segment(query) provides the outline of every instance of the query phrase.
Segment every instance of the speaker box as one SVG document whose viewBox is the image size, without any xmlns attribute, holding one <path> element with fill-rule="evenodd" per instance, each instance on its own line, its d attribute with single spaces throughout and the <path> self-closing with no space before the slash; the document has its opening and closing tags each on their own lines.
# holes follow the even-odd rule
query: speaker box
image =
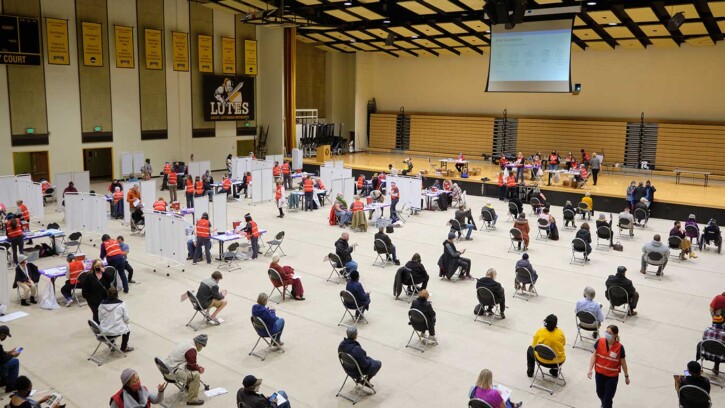
<svg viewBox="0 0 725 408">
<path fill-rule="evenodd" d="M 508 23 L 508 13 L 507 0 L 488 0 L 484 7 L 485 12 L 489 17 L 491 19 L 492 25 L 500 24 L 504 24 Z"/>
<path fill-rule="evenodd" d="M 395 38 L 396 38 L 394 34 L 393 33 L 389 33 L 386 39 L 385 44 L 386 46 L 390 46 L 389 47 L 394 45 Z"/>
<path fill-rule="evenodd" d="M 514 3 L 513 13 L 511 17 L 511 21 L 510 22 L 512 26 L 523 22 L 524 16 L 526 12 L 528 4 L 528 0 L 515 0 Z"/>
<path fill-rule="evenodd" d="M 678 30 L 680 26 L 684 23 L 685 19 L 684 13 L 682 12 L 678 12 L 669 20 L 667 24 L 667 28 L 669 31 L 673 31 Z"/>
</svg>

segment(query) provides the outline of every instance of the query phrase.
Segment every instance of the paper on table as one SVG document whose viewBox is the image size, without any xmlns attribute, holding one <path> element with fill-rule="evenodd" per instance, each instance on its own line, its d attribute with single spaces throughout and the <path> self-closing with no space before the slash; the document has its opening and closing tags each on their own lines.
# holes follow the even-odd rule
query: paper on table
<svg viewBox="0 0 725 408">
<path fill-rule="evenodd" d="M 504 386 L 499 384 L 497 384 L 492 387 L 495 389 L 499 392 L 503 400 L 506 401 L 510 398 L 511 390 Z"/>
<path fill-rule="evenodd" d="M 204 394 L 208 397 L 213 397 L 225 394 L 229 391 L 222 387 L 217 387 L 219 388 L 212 389 L 204 392 Z"/>
</svg>

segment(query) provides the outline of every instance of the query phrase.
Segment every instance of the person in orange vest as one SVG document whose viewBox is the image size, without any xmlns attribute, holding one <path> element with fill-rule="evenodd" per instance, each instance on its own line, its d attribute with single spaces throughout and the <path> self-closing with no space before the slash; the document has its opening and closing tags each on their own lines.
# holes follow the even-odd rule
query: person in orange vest
<svg viewBox="0 0 725 408">
<path fill-rule="evenodd" d="M 363 191 L 365 184 L 365 178 L 363 174 L 360 174 L 357 179 L 356 186 L 356 194 L 361 195 L 365 195 L 364 191 Z"/>
<path fill-rule="evenodd" d="M 132 212 L 134 211 L 138 204 L 140 204 L 140 198 L 141 198 L 138 185 L 136 184 L 128 191 L 127 195 L 126 200 L 127 201 L 129 206 L 129 210 Z M 135 202 L 138 200 L 138 203 Z"/>
<path fill-rule="evenodd" d="M 5 229 L 8 241 L 11 245 L 13 254 L 13 259 L 14 263 L 18 264 L 18 250 L 21 255 L 24 254 L 24 245 L 23 232 L 21 222 L 21 220 L 12 213 L 8 213 L 6 219 Z"/>
<path fill-rule="evenodd" d="M 173 170 L 169 173 L 168 178 L 167 188 L 169 191 L 169 196 L 170 198 L 169 202 L 172 203 L 177 201 L 177 192 L 178 184 L 177 186 L 178 178 L 177 173 Z"/>
<path fill-rule="evenodd" d="M 283 208 L 285 204 L 285 189 L 283 185 L 283 181 L 282 178 L 276 178 L 276 183 L 274 192 L 275 194 L 275 200 L 279 213 L 278 218 L 284 218 Z"/>
<path fill-rule="evenodd" d="M 499 190 L 498 188 L 499 196 L 499 200 L 503 201 L 505 197 L 506 189 L 504 185 L 504 171 L 503 173 L 502 171 L 498 173 L 498 184 Z"/>
<path fill-rule="evenodd" d="M 611 408 L 613 405 L 613 399 L 616 392 L 620 371 L 624 371 L 625 382 L 626 386 L 630 384 L 628 369 L 625 356 L 625 349 L 619 341 L 619 328 L 615 325 L 609 325 L 606 330 L 604 338 L 598 339 L 595 345 L 595 349 L 590 361 L 587 375 L 590 380 L 594 369 L 595 373 L 596 392 L 601 402 L 602 408 Z"/>
<path fill-rule="evenodd" d="M 66 274 L 66 281 L 60 290 L 66 301 L 66 307 L 70 306 L 73 302 L 72 293 L 78 282 L 78 278 L 85 269 L 84 263 L 76 259 L 74 254 L 69 254 L 67 257 L 67 262 L 68 264 Z"/>
<path fill-rule="evenodd" d="M 291 190 L 292 188 L 291 168 L 289 163 L 285 161 L 286 162 L 283 162 L 280 169 L 283 177 L 283 183 L 285 188 Z"/>
<path fill-rule="evenodd" d="M 504 170 L 506 167 L 508 163 L 504 153 L 502 152 L 498 160 L 498 163 L 501 170 Z"/>
<path fill-rule="evenodd" d="M 245 198 L 248 198 L 251 194 L 251 187 L 252 177 L 251 172 L 246 172 L 244 176 L 243 177 L 242 183 L 241 190 L 243 190 Z"/>
<path fill-rule="evenodd" d="M 29 211 L 27 207 L 24 203 L 23 200 L 17 200 L 16 203 L 18 211 L 21 215 L 22 222 L 25 224 L 28 224 L 28 229 L 29 227 L 30 219 L 30 215 Z"/>
<path fill-rule="evenodd" d="M 509 174 L 506 182 L 507 190 L 507 195 L 510 200 L 515 194 L 517 190 L 516 187 L 517 183 L 516 178 L 512 170 Z"/>
<path fill-rule="evenodd" d="M 232 187 L 232 183 L 230 179 L 226 174 L 223 178 L 222 185 L 222 192 L 226 192 L 227 198 L 231 193 Z"/>
<path fill-rule="evenodd" d="M 548 162 L 548 168 L 549 172 L 548 181 L 548 185 L 551 185 L 551 180 L 553 172 L 557 170 L 560 162 L 560 158 L 556 150 L 552 150 L 549 157 Z"/>
<path fill-rule="evenodd" d="M 446 178 L 443 182 L 442 186 L 443 190 L 450 191 L 451 189 L 451 180 L 447 179 Z"/>
<path fill-rule="evenodd" d="M 259 250 L 258 239 L 260 235 L 257 224 L 252 218 L 248 212 L 244 217 L 247 224 L 242 230 L 242 231 L 246 232 L 246 238 L 250 241 L 252 250 L 252 259 L 257 259 Z"/>
<path fill-rule="evenodd" d="M 193 208 L 194 206 L 193 197 L 194 199 L 194 185 L 193 181 L 192 176 L 188 175 L 186 178 L 185 185 L 186 207 L 189 208 Z"/>
<path fill-rule="evenodd" d="M 166 212 L 167 210 L 167 204 L 164 199 L 163 197 L 159 197 L 158 200 L 153 203 L 153 210 L 155 211 Z"/>
<path fill-rule="evenodd" d="M 586 149 L 581 149 L 582 158 L 581 163 L 588 167 L 590 162 L 590 155 L 584 150 Z"/>
<path fill-rule="evenodd" d="M 313 201 L 314 187 L 314 183 L 311 177 L 312 176 L 308 176 L 303 182 L 303 187 L 305 203 L 305 211 L 313 211 Z"/>
<path fill-rule="evenodd" d="M 575 175 L 575 180 L 579 183 L 580 183 L 587 179 L 588 175 L 585 164 L 583 162 L 579 167 L 580 172 L 579 175 Z"/>
<path fill-rule="evenodd" d="M 168 188 L 169 175 L 171 172 L 171 166 L 169 162 L 165 162 L 163 169 L 163 176 L 161 190 L 162 191 Z"/>
<path fill-rule="evenodd" d="M 211 264 L 211 238 L 212 226 L 208 219 L 208 215 L 205 211 L 197 222 L 196 225 L 196 234 L 197 244 L 192 263 L 195 265 L 202 260 L 202 248 L 204 249 L 206 258 L 207 264 Z"/>
<path fill-rule="evenodd" d="M 108 234 L 104 234 L 101 239 L 102 239 L 100 254 L 100 258 L 105 259 L 109 267 L 113 267 L 120 277 L 124 293 L 128 293 L 129 290 L 127 278 L 125 270 L 125 258 L 122 250 L 117 240 L 111 238 Z"/>
<path fill-rule="evenodd" d="M 123 193 L 121 187 L 115 187 L 115 191 L 113 193 L 112 204 L 113 202 L 111 214 L 115 219 L 120 219 L 124 218 Z"/>
<path fill-rule="evenodd" d="M 203 196 L 205 192 L 204 185 L 199 176 L 195 176 L 194 187 L 194 197 L 199 197 Z"/>
<path fill-rule="evenodd" d="M 391 182 L 391 187 L 390 192 L 391 202 L 390 211 L 391 215 L 391 219 L 397 218 L 397 214 L 396 207 L 399 202 L 400 198 L 400 192 L 395 182 Z"/>
<path fill-rule="evenodd" d="M 273 176 L 275 179 L 279 177 L 280 177 L 281 170 L 279 165 L 278 161 L 275 161 L 274 164 L 272 171 L 273 169 Z"/>
</svg>

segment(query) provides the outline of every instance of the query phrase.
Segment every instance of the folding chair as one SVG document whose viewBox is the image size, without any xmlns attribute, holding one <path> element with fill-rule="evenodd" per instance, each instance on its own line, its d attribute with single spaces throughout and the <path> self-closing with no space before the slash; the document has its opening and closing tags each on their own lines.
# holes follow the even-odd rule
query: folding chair
<svg viewBox="0 0 725 408">
<path fill-rule="evenodd" d="M 268 296 L 270 300 L 272 300 L 272 296 L 275 290 L 279 293 L 281 298 L 276 303 L 278 304 L 282 301 L 286 300 L 286 295 L 292 296 L 291 292 L 288 288 L 289 284 L 285 284 L 279 273 L 275 269 L 269 268 L 268 271 L 268 276 L 273 286 L 272 290 Z M 281 286 L 282 290 L 279 290 Z"/>
<path fill-rule="evenodd" d="M 700 363 L 703 371 L 708 371 L 711 383 L 718 385 L 722 388 L 725 388 L 725 373 L 719 372 L 716 374 L 714 368 L 705 367 L 705 361 L 713 361 L 710 359 L 705 357 L 705 353 L 714 356 L 719 356 L 720 362 L 725 361 L 725 342 L 713 339 L 705 339 L 700 345 Z"/>
<path fill-rule="evenodd" d="M 460 241 L 462 234 L 462 230 L 461 225 L 459 221 L 455 219 L 450 219 L 446 225 L 451 227 L 450 228 L 450 232 L 452 232 L 456 233 L 457 239 L 456 237 L 456 242 L 460 242 Z"/>
<path fill-rule="evenodd" d="M 522 252 L 523 250 L 521 246 L 523 243 L 523 238 L 522 234 L 520 230 L 516 228 L 511 228 L 509 233 L 510 237 L 511 245 L 508 252 Z"/>
<path fill-rule="evenodd" d="M 645 228 L 649 218 L 648 214 L 646 210 L 642 208 L 636 208 L 634 211 L 633 216 L 636 221 L 635 225 L 640 226 L 643 228 Z M 639 224 L 643 221 L 641 225 Z"/>
<path fill-rule="evenodd" d="M 332 270 L 330 274 L 327 279 L 327 283 L 328 282 L 332 281 L 333 274 L 337 276 L 337 280 L 335 283 L 339 284 L 343 280 L 347 280 L 347 272 L 345 267 L 342 263 L 338 255 L 334 253 L 328 253 L 328 259 L 331 266 Z"/>
<path fill-rule="evenodd" d="M 468 408 L 495 408 L 490 405 L 490 404 L 483 400 L 477 398 L 474 398 L 470 399 L 468 404 Z"/>
<path fill-rule="evenodd" d="M 187 291 L 188 298 L 192 305 L 195 312 L 192 317 L 186 325 L 187 327 L 191 327 L 194 331 L 198 331 L 201 326 L 209 323 L 213 321 L 209 313 L 208 309 L 204 309 L 201 305 L 198 299 L 192 291 Z M 197 314 L 201 314 L 204 318 L 204 320 L 195 326 L 192 326 L 191 323 L 193 321 Z"/>
<path fill-rule="evenodd" d="M 539 240 L 543 240 L 547 241 L 549 237 L 548 236 L 550 225 L 549 221 L 543 218 L 539 218 L 537 219 L 538 229 L 537 227 L 538 234 L 536 239 Z"/>
<path fill-rule="evenodd" d="M 133 219 L 133 215 L 129 220 L 130 220 L 130 224 L 131 228 L 132 231 L 130 235 L 134 236 L 144 236 L 145 238 L 145 220 L 142 219 L 143 222 L 138 222 L 138 223 Z"/>
<path fill-rule="evenodd" d="M 609 227 L 605 226 L 601 226 L 597 228 L 597 234 L 596 232 L 597 238 L 596 249 L 603 248 L 608 251 L 610 250 L 610 244 L 612 237 L 612 231 Z M 604 241 L 604 243 L 601 242 Z"/>
<path fill-rule="evenodd" d="M 586 216 L 587 219 L 591 219 L 591 210 L 586 203 L 582 202 L 581 202 L 577 205 L 579 213 L 582 215 L 582 220 Z"/>
<path fill-rule="evenodd" d="M 536 368 L 530 387 L 546 391 L 553 395 L 557 385 L 561 387 L 566 386 L 566 381 L 563 375 L 562 367 L 559 363 L 543 365 L 540 361 L 540 359 L 549 360 L 557 360 L 557 357 L 554 351 L 549 347 L 543 344 L 537 344 L 534 348 L 534 353 Z M 541 380 L 551 383 L 551 388 L 548 388 L 542 385 L 535 384 L 539 374 L 541 374 Z M 557 375 L 555 376 L 544 371 L 542 367 L 544 367 L 557 370 Z"/>
<path fill-rule="evenodd" d="M 596 316 L 589 312 L 585 311 L 580 311 L 576 313 L 577 334 L 572 348 L 578 348 L 592 352 L 594 351 L 594 343 L 598 339 L 599 331 L 598 333 L 599 325 Z M 582 330 L 593 334 L 592 340 L 582 337 Z M 590 347 L 585 347 L 577 343 L 582 344 L 588 342 Z"/>
<path fill-rule="evenodd" d="M 576 230 L 575 223 L 575 215 L 576 215 L 574 211 L 570 209 L 564 209 L 563 212 L 563 218 L 565 222 L 564 225 L 563 229 L 568 230 Z M 567 225 L 566 221 L 570 221 L 572 223 L 571 226 Z"/>
<path fill-rule="evenodd" d="M 350 315 L 353 321 L 352 326 L 356 326 L 359 322 L 363 322 L 368 323 L 368 322 L 364 316 L 364 309 L 359 306 L 356 299 L 352 294 L 352 293 L 346 290 L 340 291 L 340 298 L 344 308 L 344 312 L 338 326 L 351 327 L 348 325 L 342 323 L 346 316 L 346 315 Z M 357 314 L 353 315 L 351 312 L 351 310 L 355 310 Z M 350 305 L 355 305 L 352 307 L 348 306 Z"/>
<path fill-rule="evenodd" d="M 671 251 L 670 252 L 669 258 L 678 262 L 683 260 L 679 256 L 679 251 L 681 251 L 681 246 L 682 240 L 679 236 L 673 235 L 668 238 L 668 246 Z"/>
<path fill-rule="evenodd" d="M 699 231 L 696 226 L 690 225 L 686 225 L 685 227 L 686 237 L 690 239 L 692 246 L 698 245 L 699 247 L 699 235 L 700 237 Z M 696 237 L 691 237 L 691 235 L 693 235 Z M 697 244 L 694 242 L 697 241 Z"/>
<path fill-rule="evenodd" d="M 81 302 L 82 295 L 82 291 L 80 287 L 81 281 L 87 277 L 90 271 L 84 271 L 79 274 L 76 280 L 76 282 L 71 290 L 72 299 L 77 303 L 78 307 L 86 306 L 86 302 Z M 78 291 L 81 290 L 81 295 L 79 299 Z"/>
<path fill-rule="evenodd" d="M 413 299 L 416 298 L 419 293 L 420 289 L 413 279 L 412 271 L 404 266 L 398 270 L 403 270 L 403 272 L 407 278 L 409 282 L 414 284 L 410 285 L 411 289 L 410 291 L 404 290 L 405 294 L 409 297 L 408 302 L 412 302 Z M 396 297 L 396 300 L 399 300 L 399 297 Z"/>
<path fill-rule="evenodd" d="M 375 239 L 374 244 L 374 249 L 376 253 L 376 257 L 373 263 L 373 266 L 379 266 L 384 268 L 388 263 L 392 263 L 392 259 L 390 254 L 384 241 L 379 239 Z M 380 261 L 380 263 L 377 262 Z"/>
<path fill-rule="evenodd" d="M 620 238 L 624 238 L 631 239 L 632 235 L 629 234 L 631 223 L 632 222 L 628 219 L 624 218 L 625 219 L 621 218 L 618 220 L 618 231 L 619 229 L 618 237 Z M 623 229 L 627 231 L 627 234 L 622 234 Z"/>
<path fill-rule="evenodd" d="M 376 394 L 367 374 L 363 374 L 361 369 L 358 363 L 349 353 L 339 352 L 338 357 L 346 376 L 341 387 L 335 397 L 343 396 L 342 397 L 350 401 L 355 405 L 363 392 L 370 395 Z M 348 378 L 352 378 L 355 385 L 353 390 L 355 394 L 354 398 L 341 393 L 346 383 Z"/>
<path fill-rule="evenodd" d="M 279 250 L 282 256 L 287 256 L 282 249 L 281 246 L 285 236 L 285 232 L 282 231 L 277 234 L 273 240 L 266 242 L 269 246 L 267 250 L 264 255 L 273 254 Z"/>
<path fill-rule="evenodd" d="M 612 320 L 617 320 L 623 323 L 625 322 L 626 318 L 630 313 L 629 296 L 625 289 L 619 286 L 612 286 L 607 289 L 607 293 L 610 304 L 609 309 L 605 318 L 605 319 L 609 319 L 611 314 Z M 617 317 L 617 314 L 623 314 L 623 317 Z M 623 308 L 618 309 L 619 306 Z"/>
<path fill-rule="evenodd" d="M 477 297 L 479 304 L 481 307 L 481 314 L 475 314 L 474 322 L 478 321 L 479 319 L 490 326 L 494 323 L 497 317 L 500 319 L 500 313 L 501 313 L 499 305 L 496 301 L 495 297 L 491 290 L 485 287 L 481 287 L 477 289 Z M 490 307 L 492 311 L 489 319 L 486 318 L 487 314 L 486 309 Z"/>
<path fill-rule="evenodd" d="M 577 188 L 582 188 L 587 187 L 588 190 L 588 186 L 587 184 L 591 174 L 588 174 L 586 178 L 577 181 Z"/>
<path fill-rule="evenodd" d="M 179 390 L 174 399 L 170 404 L 162 403 L 160 405 L 165 408 L 173 408 L 186 397 L 186 379 L 177 377 L 176 373 L 179 369 L 178 368 L 174 369 L 170 368 L 161 358 L 155 357 L 154 359 L 155 363 L 165 382 L 169 384 L 173 384 Z"/>
<path fill-rule="evenodd" d="M 493 225 L 493 217 L 491 213 L 488 209 L 484 208 L 483 208 L 481 213 L 481 217 L 479 218 L 483 223 L 486 231 L 496 230 L 495 225 Z M 478 231 L 484 231 L 484 227 Z"/>
<path fill-rule="evenodd" d="M 260 358 L 263 362 L 271 351 L 280 351 L 284 352 L 282 345 L 278 342 L 277 338 L 271 334 L 267 326 L 262 319 L 256 316 L 251 316 L 251 320 L 253 327 L 258 335 L 258 339 L 253 348 L 248 355 L 253 355 Z M 264 355 L 259 354 L 255 351 L 260 341 L 264 340 L 268 347 L 264 350 Z"/>
<path fill-rule="evenodd" d="M 69 235 L 67 240 L 64 238 L 62 242 L 64 249 L 61 256 L 64 256 L 71 253 L 76 254 L 79 250 L 82 243 L 82 232 L 74 232 Z M 70 252 L 72 247 L 75 247 L 75 251 Z"/>
<path fill-rule="evenodd" d="M 685 385 L 680 387 L 678 394 L 680 408 L 708 408 L 712 407 L 712 402 L 709 394 L 702 388 L 692 385 Z"/>
<path fill-rule="evenodd" d="M 408 222 L 404 216 L 407 207 L 411 212 L 411 216 L 412 214 L 413 208 L 409 208 L 408 203 L 403 203 L 402 207 L 398 210 L 396 211 L 397 215 L 397 218 L 404 223 Z"/>
<path fill-rule="evenodd" d="M 579 238 L 574 238 L 572 241 L 572 257 L 569 264 L 575 264 L 581 262 L 582 266 L 589 262 L 587 251 L 586 243 L 583 239 Z M 582 258 L 578 258 L 576 255 L 579 253 L 582 254 Z"/>
<path fill-rule="evenodd" d="M 513 297 L 516 298 L 517 296 L 528 301 L 532 297 L 538 296 L 538 293 L 535 287 L 535 283 L 531 271 L 524 267 L 520 267 L 515 270 L 516 277 L 516 281 L 520 283 L 518 288 L 515 287 L 515 291 Z M 530 287 L 529 291 L 524 290 L 524 284 L 522 279 L 528 280 Z"/>
<path fill-rule="evenodd" d="M 429 341 L 425 334 L 429 329 L 427 318 L 420 310 L 415 309 L 411 309 L 408 311 L 409 323 L 412 327 L 413 331 L 406 346 L 420 351 L 423 353 L 426 349 L 426 348 L 435 343 Z M 415 334 L 417 336 L 417 340 L 413 345 L 411 343 Z"/>
<path fill-rule="evenodd" d="M 520 212 L 517 204 L 512 202 L 508 202 L 508 208 L 509 208 L 507 221 L 515 221 L 515 220 L 519 213 Z"/>
<path fill-rule="evenodd" d="M 537 215 L 540 213 L 542 206 L 540 200 L 536 197 L 532 197 L 529 201 L 530 204 L 532 208 L 531 216 Z"/>
<path fill-rule="evenodd" d="M 222 269 L 223 267 L 229 271 L 242 269 L 236 256 L 239 254 L 239 250 L 240 244 L 237 242 L 232 242 L 226 249 L 222 255 L 220 262 L 217 269 Z"/>
<path fill-rule="evenodd" d="M 93 353 L 86 359 L 95 362 L 99 366 L 103 365 L 107 360 L 110 355 L 114 352 L 118 352 L 122 357 L 126 357 L 123 351 L 121 351 L 120 347 L 115 344 L 115 340 L 118 336 L 109 337 L 102 333 L 99 325 L 94 320 L 88 320 L 88 324 L 95 338 L 99 342 Z M 108 347 L 108 351 L 102 359 L 95 356 L 102 344 Z"/>
<path fill-rule="evenodd" d="M 654 266 L 658 268 L 655 270 L 651 270 L 646 267 L 645 270 L 645 278 L 651 278 L 655 279 L 660 280 L 663 274 L 663 270 L 665 262 L 664 256 L 660 253 L 656 252 L 648 252 L 645 256 L 645 260 L 646 266 Z"/>
</svg>

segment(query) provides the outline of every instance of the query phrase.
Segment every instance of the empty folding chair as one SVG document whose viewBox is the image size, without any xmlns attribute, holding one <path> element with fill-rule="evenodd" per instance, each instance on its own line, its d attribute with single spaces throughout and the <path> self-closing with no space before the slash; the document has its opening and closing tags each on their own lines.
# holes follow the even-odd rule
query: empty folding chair
<svg viewBox="0 0 725 408">
<path fill-rule="evenodd" d="M 285 284 L 279 273 L 275 269 L 269 268 L 268 271 L 268 276 L 273 286 L 272 290 L 268 297 L 272 301 L 272 296 L 275 290 L 280 294 L 280 300 L 276 301 L 277 305 L 282 301 L 286 300 L 286 295 L 292 296 L 291 292 L 288 288 L 289 284 Z"/>
<path fill-rule="evenodd" d="M 594 349 L 594 343 L 598 337 L 599 322 L 597 320 L 596 316 L 589 312 L 585 311 L 580 311 L 575 314 L 577 329 L 577 334 L 575 338 L 575 341 L 572 347 L 587 350 L 593 353 Z M 586 338 L 582 335 L 582 331 L 588 332 L 592 333 L 592 338 L 586 337 Z M 589 343 L 587 347 L 581 346 L 585 343 Z"/>
<path fill-rule="evenodd" d="M 618 237 L 621 238 L 632 238 L 632 235 L 630 235 L 630 231 L 631 221 L 628 219 L 623 219 L 621 217 L 618 221 L 618 231 L 619 229 Z M 622 234 L 622 230 L 626 230 L 627 234 Z"/>
<path fill-rule="evenodd" d="M 359 306 L 357 301 L 353 294 L 346 290 L 340 291 L 340 298 L 344 308 L 344 312 L 338 326 L 350 327 L 350 325 L 344 324 L 342 323 L 347 314 L 351 317 L 352 321 L 352 326 L 356 326 L 359 322 L 363 322 L 368 323 L 368 322 L 364 316 L 364 308 Z M 355 310 L 355 315 L 351 314 L 351 310 Z"/>
<path fill-rule="evenodd" d="M 270 333 L 269 329 L 262 319 L 256 316 L 251 316 L 251 320 L 253 327 L 258 335 L 258 339 L 253 348 L 249 353 L 249 355 L 253 355 L 260 358 L 263 362 L 271 351 L 280 351 L 284 354 L 284 349 L 275 336 Z M 267 345 L 263 355 L 255 351 L 260 341 L 264 341 Z"/>
<path fill-rule="evenodd" d="M 94 320 L 88 320 L 88 324 L 95 338 L 99 342 L 93 353 L 87 359 L 94 362 L 99 366 L 103 365 L 107 360 L 110 355 L 114 352 L 118 352 L 122 357 L 126 357 L 120 347 L 115 344 L 115 339 L 119 336 L 110 337 L 106 336 L 101 330 L 99 325 Z M 108 347 L 107 353 L 101 358 L 97 357 L 96 354 L 102 345 L 104 345 Z"/>
<path fill-rule="evenodd" d="M 582 266 L 588 262 L 589 260 L 587 252 L 587 247 L 586 243 L 583 239 L 579 238 L 574 238 L 571 245 L 572 249 L 572 257 L 569 264 L 573 264 L 581 262 Z M 582 254 L 581 258 L 577 257 L 577 254 Z"/>
<path fill-rule="evenodd" d="M 74 232 L 69 235 L 67 241 L 65 238 L 62 242 L 64 249 L 61 256 L 65 256 L 67 254 L 71 253 L 76 254 L 79 250 L 82 243 L 82 232 Z"/>
<path fill-rule="evenodd" d="M 343 396 L 342 397 L 350 401 L 355 405 L 358 401 L 363 392 L 373 395 L 377 393 L 371 384 L 370 384 L 368 375 L 362 373 L 362 371 L 358 363 L 349 353 L 339 352 L 338 357 L 346 376 L 341 387 L 335 397 Z M 352 378 L 354 385 L 353 393 L 355 393 L 354 398 L 341 393 L 346 383 L 348 378 Z"/>
<path fill-rule="evenodd" d="M 491 213 L 488 209 L 484 208 L 481 213 L 481 217 L 480 220 L 483 221 L 484 226 L 486 231 L 490 231 L 495 229 L 495 225 L 493 225 L 493 217 Z M 479 231 L 483 231 L 484 229 L 483 228 Z"/>
<path fill-rule="evenodd" d="M 680 387 L 678 392 L 679 402 L 679 408 L 708 408 L 712 407 L 712 402 L 709 394 L 702 388 L 692 385 L 685 385 Z"/>
<path fill-rule="evenodd" d="M 198 331 L 201 326 L 209 323 L 213 321 L 209 313 L 208 309 L 204 309 L 201 305 L 198 299 L 193 292 L 187 291 L 188 298 L 191 303 L 195 313 L 186 325 L 187 327 L 191 327 L 194 331 Z M 195 326 L 191 325 L 192 321 L 193 321 L 197 314 L 201 314 L 204 320 Z"/>
<path fill-rule="evenodd" d="M 165 382 L 169 384 L 172 384 L 176 387 L 178 392 L 170 404 L 165 402 L 159 405 L 165 408 L 173 408 L 186 397 L 186 375 L 177 376 L 177 372 L 180 368 L 170 368 L 159 356 L 154 358 L 155 363 Z"/>
<path fill-rule="evenodd" d="M 537 240 L 548 240 L 548 236 L 550 225 L 549 221 L 543 218 L 538 218 L 537 221 L 538 231 Z"/>
<path fill-rule="evenodd" d="M 273 254 L 278 251 L 281 252 L 281 255 L 284 256 L 286 255 L 282 249 L 281 246 L 285 236 L 285 232 L 282 231 L 277 234 L 273 240 L 267 241 L 268 247 L 264 255 Z"/>
<path fill-rule="evenodd" d="M 655 279 L 660 280 L 663 274 L 663 270 L 666 260 L 662 254 L 657 252 L 648 252 L 645 256 L 645 262 L 646 266 L 645 271 L 645 278 L 651 278 Z M 657 268 L 654 270 L 649 269 L 648 266 L 653 266 Z"/>
<path fill-rule="evenodd" d="M 516 218 L 520 212 L 520 209 L 519 209 L 517 204 L 512 202 L 508 202 L 508 208 L 509 208 L 507 221 L 515 221 Z"/>
<path fill-rule="evenodd" d="M 549 346 L 542 344 L 537 344 L 534 348 L 534 352 L 536 368 L 530 386 L 531 387 L 546 391 L 553 395 L 557 385 L 562 387 L 566 385 L 566 381 L 563 375 L 562 367 L 559 363 L 553 364 L 543 363 L 539 360 L 557 360 L 557 355 Z M 552 385 L 550 389 L 545 386 L 537 384 L 536 381 L 540 374 L 542 380 Z M 557 374 L 556 376 L 544 371 L 542 367 L 550 369 L 555 369 Z"/>
<path fill-rule="evenodd" d="M 332 281 L 333 275 L 336 275 L 337 279 L 336 283 L 340 284 L 339 283 L 344 280 L 347 280 L 347 272 L 345 267 L 342 263 L 338 255 L 334 253 L 328 253 L 328 259 L 332 269 L 330 274 L 327 279 L 328 282 Z"/>
<path fill-rule="evenodd" d="M 454 232 L 456 235 L 456 242 L 459 242 L 461 238 L 462 234 L 462 230 L 461 225 L 459 221 L 455 219 L 450 219 L 446 225 L 451 227 L 450 228 L 450 232 Z"/>
<path fill-rule="evenodd" d="M 597 228 L 596 236 L 597 234 L 597 240 L 596 249 L 602 248 L 608 251 L 610 249 L 610 245 L 612 237 L 612 231 L 609 227 L 605 226 L 601 226 Z"/>
<path fill-rule="evenodd" d="M 646 210 L 642 208 L 636 208 L 634 211 L 633 216 L 636 221 L 635 225 L 640 226 L 643 228 L 647 226 L 646 225 L 648 221 L 648 215 L 647 210 Z"/>
<path fill-rule="evenodd" d="M 625 289 L 619 286 L 612 286 L 607 289 L 607 293 L 610 305 L 605 319 L 609 319 L 610 317 L 615 320 L 621 321 L 623 323 L 625 322 L 626 318 L 630 313 L 629 296 Z M 622 315 L 621 317 L 617 315 Z"/>
<path fill-rule="evenodd" d="M 529 269 L 525 267 L 519 267 L 515 269 L 516 278 L 516 282 L 520 282 L 519 283 L 518 287 L 515 287 L 515 291 L 513 297 L 516 298 L 517 296 L 524 299 L 528 301 L 530 297 L 538 296 L 538 293 L 535 287 L 535 283 L 533 277 L 533 275 Z M 524 285 L 526 284 L 530 285 L 530 289 L 528 291 L 524 290 Z"/>
<path fill-rule="evenodd" d="M 495 297 L 491 290 L 485 287 L 481 287 L 477 289 L 477 297 L 480 307 L 480 313 L 475 314 L 474 322 L 478 321 L 479 319 L 490 326 L 495 322 L 496 318 L 500 318 L 500 313 L 501 313 L 499 305 L 496 301 Z M 487 318 L 489 315 L 487 311 L 489 308 L 493 311 L 490 312 L 490 318 Z"/>
<path fill-rule="evenodd" d="M 725 342 L 714 339 L 706 339 L 701 342 L 700 347 L 700 363 L 703 370 L 708 372 L 711 383 L 718 385 L 722 388 L 725 388 L 725 373 L 720 371 L 715 373 L 714 368 L 705 367 L 705 361 L 715 361 L 713 360 L 725 361 Z"/>
<path fill-rule="evenodd" d="M 519 252 L 523 251 L 522 247 L 523 243 L 523 238 L 522 234 L 520 230 L 516 228 L 510 228 L 510 237 L 511 245 L 508 252 Z"/>
<path fill-rule="evenodd" d="M 468 408 L 495 408 L 490 405 L 490 404 L 483 400 L 477 398 L 474 398 L 470 399 L 468 404 Z"/>
<path fill-rule="evenodd" d="M 408 312 L 409 322 L 413 331 L 405 348 L 409 347 L 424 352 L 428 346 L 435 344 L 434 342 L 430 342 L 426 336 L 426 333 L 429 329 L 427 318 L 420 310 L 414 309 L 410 309 Z M 417 341 L 413 342 L 413 336 L 417 336 Z"/>
<path fill-rule="evenodd" d="M 583 220 L 585 216 L 586 217 L 591 220 L 591 210 L 586 203 L 582 202 L 581 202 L 577 205 L 579 213 L 582 215 Z"/>
<path fill-rule="evenodd" d="M 384 241 L 379 239 L 375 239 L 374 244 L 374 248 L 376 255 L 376 257 L 373 263 L 373 266 L 380 266 L 384 268 L 389 262 L 392 262 L 391 254 L 389 252 L 387 246 Z"/>
<path fill-rule="evenodd" d="M 563 218 L 565 222 L 563 228 L 566 230 L 576 230 L 575 223 L 575 215 L 576 215 L 574 211 L 570 209 L 564 209 L 563 212 Z M 570 225 L 572 226 L 568 225 L 567 221 L 568 221 L 572 224 Z"/>
<path fill-rule="evenodd" d="M 242 269 L 237 258 L 239 254 L 239 250 L 240 244 L 237 242 L 232 242 L 226 249 L 222 255 L 218 268 L 219 269 L 225 268 L 229 271 Z"/>
</svg>

